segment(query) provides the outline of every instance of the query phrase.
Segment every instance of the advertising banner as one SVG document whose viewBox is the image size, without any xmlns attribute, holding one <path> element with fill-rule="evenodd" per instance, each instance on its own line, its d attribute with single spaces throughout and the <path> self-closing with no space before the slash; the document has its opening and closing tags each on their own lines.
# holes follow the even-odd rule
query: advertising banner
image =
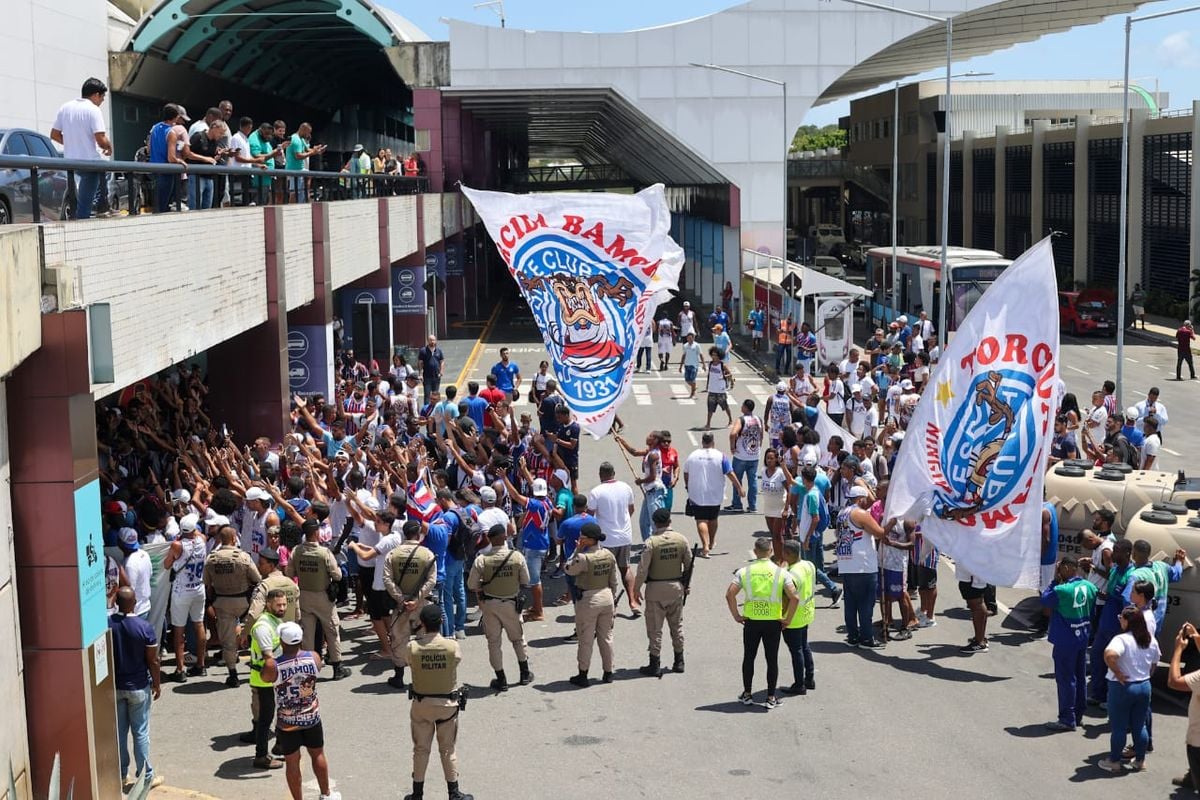
<svg viewBox="0 0 1200 800">
<path fill-rule="evenodd" d="M 392 266 L 392 302 L 393 314 L 403 316 L 426 316 L 426 297 L 423 285 L 425 278 L 425 266 Z"/>
<path fill-rule="evenodd" d="M 331 325 L 300 325 L 288 327 L 288 371 L 290 392 L 307 395 L 320 393 L 328 398 L 332 397 L 333 383 L 333 333 Z"/>
</svg>

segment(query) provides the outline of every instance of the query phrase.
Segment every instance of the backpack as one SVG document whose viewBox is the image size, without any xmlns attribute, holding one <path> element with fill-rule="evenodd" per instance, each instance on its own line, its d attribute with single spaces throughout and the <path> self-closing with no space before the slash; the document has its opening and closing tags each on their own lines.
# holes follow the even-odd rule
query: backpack
<svg viewBox="0 0 1200 800">
<path fill-rule="evenodd" d="M 818 514 L 816 527 L 814 531 L 814 535 L 822 534 L 829 526 L 831 521 L 827 502 L 823 495 L 818 492 L 819 502 Z"/>
<path fill-rule="evenodd" d="M 485 533 L 476 518 L 462 509 L 455 508 L 452 512 L 458 517 L 459 523 L 447 545 L 447 552 L 451 557 L 464 562 L 473 561 L 476 552 L 481 546 L 480 542 L 485 537 Z"/>
</svg>

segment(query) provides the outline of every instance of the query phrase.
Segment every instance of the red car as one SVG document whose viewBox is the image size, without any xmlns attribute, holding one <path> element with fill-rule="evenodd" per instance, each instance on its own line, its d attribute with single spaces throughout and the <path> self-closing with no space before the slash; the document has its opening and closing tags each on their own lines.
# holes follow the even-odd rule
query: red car
<svg viewBox="0 0 1200 800">
<path fill-rule="evenodd" d="M 1077 292 L 1059 291 L 1060 328 L 1062 332 L 1073 336 L 1098 333 L 1106 335 L 1114 335 L 1116 331 L 1116 315 L 1115 296 L 1108 290 L 1088 289 Z"/>
</svg>

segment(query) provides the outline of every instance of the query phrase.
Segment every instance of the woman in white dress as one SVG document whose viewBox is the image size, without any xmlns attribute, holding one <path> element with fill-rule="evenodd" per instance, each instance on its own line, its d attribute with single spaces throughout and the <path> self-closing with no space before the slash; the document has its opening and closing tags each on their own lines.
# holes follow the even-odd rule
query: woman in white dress
<svg viewBox="0 0 1200 800">
<path fill-rule="evenodd" d="M 787 475 L 780 465 L 778 451 L 774 448 L 768 448 L 764 454 L 764 459 L 759 478 L 759 503 L 773 541 L 774 556 L 777 562 L 783 560 L 783 511 L 788 488 Z"/>
</svg>

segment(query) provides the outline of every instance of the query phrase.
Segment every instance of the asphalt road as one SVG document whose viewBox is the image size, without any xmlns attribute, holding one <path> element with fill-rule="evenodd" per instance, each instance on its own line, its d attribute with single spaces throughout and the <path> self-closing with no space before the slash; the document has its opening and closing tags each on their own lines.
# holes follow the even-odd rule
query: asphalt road
<svg viewBox="0 0 1200 800">
<path fill-rule="evenodd" d="M 938 625 L 877 652 L 850 650 L 841 641 L 842 613 L 820 598 L 812 633 L 818 690 L 802 698 L 786 698 L 777 710 L 740 706 L 740 632 L 725 608 L 723 593 L 732 571 L 747 560 L 753 537 L 765 528 L 760 516 L 724 515 L 714 558 L 699 564 L 685 615 L 687 674 L 652 679 L 637 674 L 646 657 L 644 621 L 631 619 L 624 603 L 616 627 L 616 682 L 580 690 L 565 681 L 575 670 L 575 647 L 560 641 L 572 629 L 570 606 L 548 609 L 546 621 L 526 626 L 536 682 L 495 697 L 483 688 L 463 715 L 458 748 L 462 788 L 485 800 L 565 795 L 574 798 L 762 797 L 789 793 L 946 798 L 1073 794 L 1091 799 L 1170 796 L 1170 778 L 1184 769 L 1184 718 L 1179 706 L 1157 700 L 1155 730 L 1158 748 L 1144 774 L 1113 777 L 1094 766 L 1107 748 L 1108 726 L 1102 715 L 1091 716 L 1080 733 L 1049 734 L 1041 725 L 1056 715 L 1049 645 L 1025 633 L 1030 593 L 1001 589 L 1002 615 L 989 620 L 990 653 L 964 657 L 956 651 L 970 636 L 969 621 L 949 567 L 943 563 Z M 152 761 L 169 783 L 226 798 L 287 798 L 283 771 L 267 773 L 251 768 L 252 748 L 238 743 L 237 734 L 249 728 L 249 688 L 224 689 L 221 669 L 211 679 L 166 686 L 152 716 Z M 335 788 L 350 798 L 398 798 L 408 791 L 411 752 L 407 701 L 384 684 L 388 669 L 367 659 L 374 641 L 364 621 L 345 625 L 353 678 L 319 684 L 329 762 Z M 684 457 L 703 422 L 703 399 L 683 404 L 677 372 L 635 376 L 635 393 L 621 412 L 631 440 L 649 428 L 669 426 Z M 1194 385 L 1166 382 L 1170 350 L 1131 346 L 1130 384 L 1161 383 L 1172 413 L 1170 444 L 1183 453 L 1182 432 L 1195 429 L 1181 391 L 1195 392 Z M 505 342 L 528 375 L 542 352 L 534 330 L 517 319 L 501 325 L 470 376 L 481 379 Z M 1081 395 L 1109 374 L 1106 342 L 1064 346 L 1068 386 Z M 484 639 L 471 624 L 459 677 L 474 687 L 485 687 L 491 677 Z M 599 461 L 613 460 L 624 480 L 632 478 L 612 439 L 584 442 L 581 485 L 591 485 Z M 770 386 L 737 361 L 735 399 L 766 396 Z M 426 797 L 446 796 L 436 754 L 428 776 Z M 691 521 L 682 515 L 684 492 L 674 499 L 679 529 L 695 540 Z M 759 660 L 755 699 L 764 700 L 764 669 Z M 305 797 L 317 797 L 315 782 L 305 766 Z M 791 682 L 790 663 L 781 658 L 781 682 Z M 546 588 L 548 600 L 562 593 L 556 580 Z M 506 653 L 510 678 L 517 670 L 510 648 Z"/>
</svg>

